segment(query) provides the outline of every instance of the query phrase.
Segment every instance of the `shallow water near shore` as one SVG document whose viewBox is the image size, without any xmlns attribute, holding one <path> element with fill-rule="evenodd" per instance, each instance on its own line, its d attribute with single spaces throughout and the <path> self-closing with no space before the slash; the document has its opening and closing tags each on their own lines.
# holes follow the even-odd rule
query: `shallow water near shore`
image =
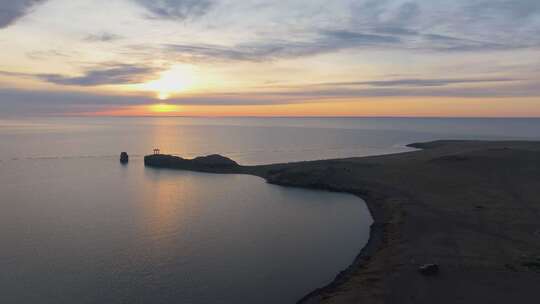
<svg viewBox="0 0 540 304">
<path fill-rule="evenodd" d="M 177 118 L 41 118 L 18 120 L 0 120 L 0 245 L 0 303 L 292 303 L 314 289 L 330 282 L 338 272 L 349 265 L 368 239 L 371 218 L 361 199 L 352 195 L 281 187 L 267 184 L 261 178 L 239 175 L 218 175 L 144 168 L 141 157 L 157 146 L 167 153 L 189 156 L 213 153 L 225 154 L 243 164 L 254 164 L 368 155 L 409 151 L 405 144 L 442 138 L 487 139 L 534 139 L 540 129 L 540 119 L 509 120 L 305 119 L 199 119 Z M 132 158 L 127 166 L 119 165 L 119 151 L 128 151 Z"/>
<path fill-rule="evenodd" d="M 239 175 L 218 175 L 166 170 L 145 169 L 139 159 L 124 167 L 115 159 L 30 160 L 2 164 L 2 201 L 0 217 L 0 237 L 2 241 L 0 285 L 0 302 L 7 303 L 291 303 L 318 286 L 328 283 L 339 270 L 347 267 L 367 239 L 370 216 L 360 199 L 351 195 L 287 188 L 266 184 L 261 178 Z"/>
</svg>

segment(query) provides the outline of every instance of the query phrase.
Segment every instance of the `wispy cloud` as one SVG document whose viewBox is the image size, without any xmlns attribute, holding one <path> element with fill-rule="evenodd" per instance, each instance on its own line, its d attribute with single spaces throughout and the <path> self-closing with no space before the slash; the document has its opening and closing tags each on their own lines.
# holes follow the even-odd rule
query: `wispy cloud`
<svg viewBox="0 0 540 304">
<path fill-rule="evenodd" d="M 156 18 L 184 20 L 193 17 L 203 16 L 213 6 L 214 2 L 211 0 L 133 0 L 138 4 L 146 8 L 150 14 L 150 17 Z"/>
<path fill-rule="evenodd" d="M 292 58 L 329 53 L 352 48 L 366 48 L 374 46 L 390 45 L 400 43 L 400 38 L 386 35 L 380 35 L 340 30 L 326 30 L 318 33 L 315 38 L 307 39 L 300 41 L 291 41 L 281 40 L 244 43 L 232 46 L 223 46 L 208 44 L 168 44 L 164 46 L 166 51 L 172 52 L 182 57 L 194 59 L 211 59 L 226 60 L 257 61 L 272 60 L 284 58 Z"/>
<path fill-rule="evenodd" d="M 352 17 L 349 27 L 362 30 L 370 29 L 375 32 L 394 35 L 402 37 L 408 36 L 410 39 L 403 39 L 405 45 L 410 48 L 438 51 L 474 51 L 505 50 L 509 49 L 540 46 L 540 37 L 534 34 L 540 31 L 540 2 L 536 0 L 463 0 L 449 1 L 413 0 L 405 2 L 394 0 L 368 0 L 355 2 L 351 7 Z"/>
<path fill-rule="evenodd" d="M 439 87 L 460 84 L 498 83 L 504 83 L 520 81 L 522 79 L 500 77 L 502 78 L 435 78 L 431 79 L 427 78 L 408 78 L 388 80 L 367 81 L 349 82 L 335 82 L 314 84 L 313 86 L 361 86 L 384 87 Z"/>
<path fill-rule="evenodd" d="M 269 90 L 265 92 L 258 92 L 254 95 L 268 95 L 278 99 L 287 97 L 297 100 L 307 100 L 314 101 L 322 99 L 358 99 L 376 97 L 418 97 L 489 98 L 516 97 L 536 97 L 540 96 L 540 83 L 533 81 L 521 81 L 513 80 L 505 81 L 501 79 L 500 84 L 496 86 L 492 85 L 482 85 L 483 81 L 473 82 L 469 82 L 469 86 L 454 86 L 443 84 L 448 82 L 441 81 L 441 84 L 427 83 L 423 81 L 413 80 L 403 80 L 392 82 L 385 81 L 373 82 L 331 83 L 305 87 L 301 86 L 294 89 L 289 88 L 285 88 L 281 90 Z"/>
<path fill-rule="evenodd" d="M 337 52 L 344 50 L 361 50 L 370 49 L 419 50 L 437 52 L 469 52 L 507 50 L 532 47 L 534 45 L 524 44 L 511 44 L 458 38 L 446 35 L 432 34 L 422 34 L 412 30 L 396 28 L 380 28 L 373 32 L 357 32 L 346 30 L 323 30 L 316 33 L 309 34 L 305 36 L 315 36 L 315 38 L 300 40 L 267 40 L 242 43 L 231 46 L 208 44 L 167 44 L 163 45 L 165 52 L 189 61 L 198 59 L 203 60 L 260 61 L 274 60 L 312 56 Z"/>
<path fill-rule="evenodd" d="M 132 0 L 132 1 L 148 10 L 148 16 L 154 18 L 184 20 L 189 18 L 201 16 L 207 13 L 213 6 L 215 0 Z M 0 0 L 0 29 L 11 25 L 19 19 L 31 11 L 32 8 L 38 4 L 50 1 L 48 0 Z M 110 36 L 104 35 L 100 37 L 95 35 L 96 41 L 111 41 Z"/>
<path fill-rule="evenodd" d="M 540 13 L 540 2 L 536 0 L 476 0 L 470 2 L 467 6 L 472 14 L 476 16 L 482 15 L 482 17 L 488 16 L 492 16 L 512 18 L 528 18 Z"/>
<path fill-rule="evenodd" d="M 122 36 L 112 33 L 106 32 L 103 32 L 95 34 L 90 34 L 85 37 L 84 40 L 90 42 L 110 42 L 119 40 L 123 38 Z"/>
<path fill-rule="evenodd" d="M 156 74 L 161 70 L 157 68 L 148 66 L 117 63 L 107 63 L 90 68 L 85 70 L 83 74 L 78 76 L 70 76 L 59 74 L 38 74 L 24 73 L 4 71 L 0 71 L 0 75 L 24 78 L 33 78 L 54 84 L 72 86 L 89 86 L 112 85 L 133 84 L 140 83 L 157 78 Z"/>
<path fill-rule="evenodd" d="M 55 57 L 68 58 L 72 57 L 75 55 L 72 53 L 68 53 L 63 51 L 57 50 L 47 50 L 45 51 L 33 51 L 26 53 L 26 56 L 31 59 L 36 60 L 43 60 Z"/>
<path fill-rule="evenodd" d="M 157 70 L 151 67 L 126 64 L 115 64 L 115 65 L 104 67 L 99 67 L 96 69 L 90 69 L 80 76 L 68 76 L 57 74 L 37 74 L 36 77 L 47 82 L 62 85 L 89 86 L 110 85 L 131 84 L 144 82 L 152 76 L 154 76 Z"/>
<path fill-rule="evenodd" d="M 483 52 L 535 48 L 540 47 L 540 6 L 536 0 L 519 0 L 515 1 L 499 0 L 490 1 L 480 0 L 460 0 L 435 4 L 431 1 L 423 0 L 406 1 L 390 0 L 369 0 L 354 2 L 350 8 L 350 19 L 332 25 L 326 24 L 322 27 L 316 24 L 296 30 L 284 38 L 276 39 L 271 30 L 262 35 L 256 35 L 242 42 L 231 45 L 218 45 L 210 43 L 170 43 L 164 45 L 166 50 L 184 59 L 256 61 L 285 59 L 351 50 L 378 49 L 403 51 L 414 50 L 436 53 Z M 527 20 L 516 18 L 523 15 Z M 283 4 L 284 9 L 288 6 Z"/>
<path fill-rule="evenodd" d="M 14 23 L 20 18 L 29 12 L 34 6 L 48 0 L 0 0 L 0 29 L 11 25 Z"/>
</svg>

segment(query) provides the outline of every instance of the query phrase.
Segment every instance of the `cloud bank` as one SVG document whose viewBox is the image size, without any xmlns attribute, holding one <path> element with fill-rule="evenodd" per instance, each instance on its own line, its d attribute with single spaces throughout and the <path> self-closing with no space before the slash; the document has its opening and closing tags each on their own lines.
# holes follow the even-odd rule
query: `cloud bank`
<svg viewBox="0 0 540 304">
<path fill-rule="evenodd" d="M 150 67 L 125 64 L 115 64 L 104 67 L 99 67 L 85 71 L 84 75 L 78 76 L 68 76 L 57 74 L 27 74 L 27 76 L 33 77 L 52 83 L 62 85 L 89 86 L 110 85 L 135 84 L 146 81 L 155 74 L 158 70 L 154 68 Z"/>
</svg>

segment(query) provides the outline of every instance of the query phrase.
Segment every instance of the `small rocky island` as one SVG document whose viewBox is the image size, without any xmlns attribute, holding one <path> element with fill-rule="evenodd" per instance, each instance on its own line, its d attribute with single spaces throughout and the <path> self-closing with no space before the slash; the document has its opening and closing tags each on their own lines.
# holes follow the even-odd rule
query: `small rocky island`
<svg viewBox="0 0 540 304">
<path fill-rule="evenodd" d="M 129 154 L 128 156 L 127 152 L 121 152 L 120 158 L 120 162 L 123 164 L 127 164 L 129 161 Z"/>
<path fill-rule="evenodd" d="M 198 157 L 193 159 L 186 159 L 181 157 L 161 154 L 154 154 L 152 155 L 145 156 L 144 161 L 145 166 L 161 168 L 179 169 L 195 171 L 223 173 L 232 173 L 237 172 L 240 167 L 238 163 L 226 157 L 216 154 Z"/>
</svg>

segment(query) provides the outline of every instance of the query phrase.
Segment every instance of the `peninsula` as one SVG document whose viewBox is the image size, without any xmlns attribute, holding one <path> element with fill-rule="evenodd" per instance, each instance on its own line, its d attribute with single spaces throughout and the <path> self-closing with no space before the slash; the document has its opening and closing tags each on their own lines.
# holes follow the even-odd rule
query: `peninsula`
<svg viewBox="0 0 540 304">
<path fill-rule="evenodd" d="M 259 176 L 273 184 L 353 193 L 366 201 L 374 219 L 369 242 L 351 265 L 337 276 L 333 282 L 305 296 L 300 303 L 538 303 L 540 297 L 537 290 L 540 283 L 540 142 L 514 141 L 436 141 L 409 145 L 420 150 L 390 155 L 254 166 L 242 166 L 224 156 L 214 155 L 191 160 L 165 155 L 152 155 L 145 157 L 145 166 L 217 173 L 248 174 Z M 436 264 L 439 268 L 437 275 L 425 276 L 418 271 L 425 264 Z"/>
</svg>

